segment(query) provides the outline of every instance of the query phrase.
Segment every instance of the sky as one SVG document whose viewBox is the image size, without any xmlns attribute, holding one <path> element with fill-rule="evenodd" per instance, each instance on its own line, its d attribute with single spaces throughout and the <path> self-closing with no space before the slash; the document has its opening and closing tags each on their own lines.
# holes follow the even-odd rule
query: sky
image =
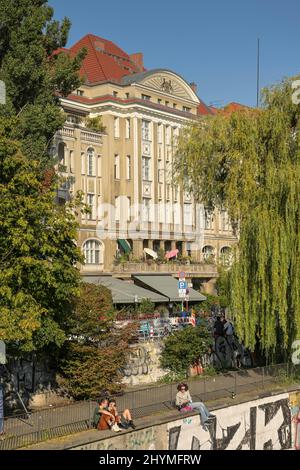
<svg viewBox="0 0 300 470">
<path fill-rule="evenodd" d="M 251 106 L 256 105 L 257 38 L 260 38 L 260 88 L 280 82 L 284 77 L 298 75 L 300 70 L 300 0 L 124 0 L 50 0 L 49 4 L 54 8 L 55 18 L 61 19 L 65 16 L 71 19 L 72 25 L 68 45 L 72 44 L 86 34 L 91 33 L 112 41 L 128 53 L 143 52 L 146 69 L 162 68 L 170 69 L 182 76 L 189 82 L 195 82 L 198 88 L 196 93 L 208 104 L 223 106 L 232 101 Z"/>
</svg>

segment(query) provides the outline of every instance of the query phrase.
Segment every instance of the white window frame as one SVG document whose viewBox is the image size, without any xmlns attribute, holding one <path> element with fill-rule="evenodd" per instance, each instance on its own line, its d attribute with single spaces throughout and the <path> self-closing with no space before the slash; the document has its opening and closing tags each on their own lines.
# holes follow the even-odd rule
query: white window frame
<svg viewBox="0 0 300 470">
<path fill-rule="evenodd" d="M 151 121 L 148 121 L 143 119 L 142 122 L 142 140 L 149 141 L 151 141 Z"/>
<path fill-rule="evenodd" d="M 126 118 L 126 139 L 130 139 L 131 137 L 131 122 L 130 118 Z"/>
<path fill-rule="evenodd" d="M 120 118 L 118 117 L 114 117 L 114 138 L 120 138 Z"/>
<path fill-rule="evenodd" d="M 127 180 L 131 180 L 132 166 L 131 160 L 131 156 L 129 155 L 127 155 L 126 158 L 126 178 Z"/>
<path fill-rule="evenodd" d="M 114 157 L 114 178 L 117 180 L 121 179 L 120 178 L 120 156 L 117 154 L 115 154 Z"/>
<path fill-rule="evenodd" d="M 95 152 L 93 148 L 89 148 L 87 151 L 87 176 L 95 176 Z"/>
<path fill-rule="evenodd" d="M 151 179 L 151 159 L 148 157 L 143 156 L 142 159 L 142 177 L 143 181 L 150 181 Z"/>
<path fill-rule="evenodd" d="M 103 244 L 99 241 L 95 239 L 91 239 L 85 241 L 82 248 L 85 259 L 85 264 L 88 265 L 99 265 L 103 264 Z"/>
</svg>

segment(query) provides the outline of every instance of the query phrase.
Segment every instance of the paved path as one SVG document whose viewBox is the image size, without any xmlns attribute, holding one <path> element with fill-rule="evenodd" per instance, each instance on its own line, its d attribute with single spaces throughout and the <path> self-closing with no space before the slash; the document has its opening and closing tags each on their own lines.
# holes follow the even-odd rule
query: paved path
<svg viewBox="0 0 300 470">
<path fill-rule="evenodd" d="M 91 401 L 75 403 L 71 405 L 51 408 L 34 412 L 28 417 L 24 415 L 18 418 L 10 418 L 5 421 L 5 439 L 0 442 L 0 450 L 25 446 L 43 440 L 89 429 L 90 424 L 96 403 Z M 231 399 L 240 394 L 252 391 L 261 391 L 271 385 L 275 385 L 279 379 L 280 366 L 274 366 L 270 369 L 259 368 L 230 372 L 210 377 L 203 377 L 189 380 L 188 383 L 192 398 L 196 401 L 202 400 L 208 402 L 222 398 Z M 117 398 L 119 409 L 131 408 L 135 419 L 149 416 L 162 411 L 174 410 L 174 401 L 177 390 L 175 383 L 157 386 L 151 386 L 140 389 L 129 390 L 121 396 Z"/>
</svg>

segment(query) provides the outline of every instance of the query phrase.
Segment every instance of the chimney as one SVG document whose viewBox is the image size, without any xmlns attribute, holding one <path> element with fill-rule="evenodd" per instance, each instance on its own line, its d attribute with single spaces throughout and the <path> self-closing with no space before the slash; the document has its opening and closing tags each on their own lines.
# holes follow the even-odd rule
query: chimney
<svg viewBox="0 0 300 470">
<path fill-rule="evenodd" d="M 190 85 L 190 86 L 194 92 L 196 95 L 197 93 L 197 84 L 195 82 L 191 82 Z"/>
<path fill-rule="evenodd" d="M 142 72 L 144 68 L 143 57 L 143 53 L 133 53 L 135 54 L 130 54 L 130 58 L 133 63 L 135 64 L 138 69 L 139 72 Z"/>
</svg>

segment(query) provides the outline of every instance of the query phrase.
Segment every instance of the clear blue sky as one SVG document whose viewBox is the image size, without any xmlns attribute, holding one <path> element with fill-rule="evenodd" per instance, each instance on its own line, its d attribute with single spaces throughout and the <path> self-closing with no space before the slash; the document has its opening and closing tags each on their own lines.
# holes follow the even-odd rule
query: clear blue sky
<svg viewBox="0 0 300 470">
<path fill-rule="evenodd" d="M 73 23 L 68 44 L 73 43 L 87 33 L 92 33 L 113 41 L 128 53 L 143 52 L 146 68 L 168 68 L 180 74 L 189 82 L 196 81 L 199 95 L 206 103 L 217 102 L 221 105 L 234 101 L 254 106 L 256 102 L 256 60 L 257 38 L 260 37 L 261 47 L 261 87 L 281 81 L 282 77 L 300 74 L 300 0 L 294 0 L 109 0 L 85 0 L 80 2 L 76 0 L 50 0 L 49 3 L 54 7 L 56 18 L 69 17 Z"/>
</svg>

